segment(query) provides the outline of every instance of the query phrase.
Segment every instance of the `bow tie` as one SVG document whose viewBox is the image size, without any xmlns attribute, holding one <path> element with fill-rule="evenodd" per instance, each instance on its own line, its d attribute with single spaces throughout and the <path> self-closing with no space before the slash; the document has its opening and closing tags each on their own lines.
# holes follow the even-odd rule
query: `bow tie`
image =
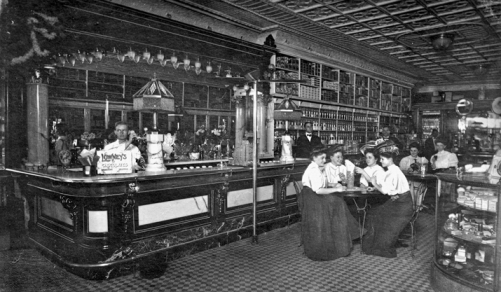
<svg viewBox="0 0 501 292">
<path fill-rule="evenodd" d="M 311 134 L 306 134 L 307 137 L 311 137 L 313 135 Z"/>
</svg>

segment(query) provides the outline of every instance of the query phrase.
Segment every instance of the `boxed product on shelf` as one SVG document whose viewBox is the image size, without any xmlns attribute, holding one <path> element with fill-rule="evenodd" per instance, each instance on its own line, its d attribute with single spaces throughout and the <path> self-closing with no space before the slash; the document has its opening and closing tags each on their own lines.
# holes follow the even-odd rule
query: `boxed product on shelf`
<svg viewBox="0 0 501 292">
<path fill-rule="evenodd" d="M 299 68 L 299 64 L 298 59 L 292 57 L 282 56 L 277 56 L 276 61 L 276 67 L 278 68 L 282 68 L 292 70 L 298 70 Z"/>
<path fill-rule="evenodd" d="M 457 191 L 458 194 L 457 203 L 461 205 L 480 210 L 484 210 L 489 211 L 496 212 L 497 208 L 498 197 L 493 195 L 492 191 L 478 188 L 478 189 L 465 190 L 464 188 L 460 187 Z"/>
<path fill-rule="evenodd" d="M 300 96 L 301 98 L 310 99 L 319 99 L 320 95 L 320 90 L 321 89 L 307 86 L 300 86 Z"/>
<path fill-rule="evenodd" d="M 325 81 L 324 79 L 323 84 L 323 88 L 335 90 L 338 90 L 339 88 L 339 83 L 337 82 L 329 81 Z"/>
</svg>

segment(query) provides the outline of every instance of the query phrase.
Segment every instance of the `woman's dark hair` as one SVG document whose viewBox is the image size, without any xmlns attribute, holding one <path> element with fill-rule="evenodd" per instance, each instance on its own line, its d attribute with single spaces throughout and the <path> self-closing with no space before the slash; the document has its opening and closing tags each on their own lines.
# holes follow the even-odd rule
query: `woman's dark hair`
<svg viewBox="0 0 501 292">
<path fill-rule="evenodd" d="M 409 149 L 412 148 L 416 148 L 419 152 L 420 150 L 420 145 L 418 143 L 414 142 L 413 142 L 409 145 Z"/>
<path fill-rule="evenodd" d="M 393 152 L 383 152 L 379 154 L 381 155 L 379 156 L 387 158 L 392 158 L 393 161 L 395 161 L 397 157 L 397 153 Z"/>
<path fill-rule="evenodd" d="M 376 160 L 377 161 L 379 160 L 380 156 L 378 152 L 377 150 L 376 152 L 376 150 L 372 148 L 373 149 L 367 149 L 364 151 L 364 155 L 365 157 L 368 153 L 372 153 Z"/>
<path fill-rule="evenodd" d="M 340 152 L 344 157 L 344 153 L 343 148 L 342 146 L 335 146 L 330 148 L 329 148 L 326 153 L 329 157 L 333 156 L 334 154 Z"/>
<path fill-rule="evenodd" d="M 310 159 L 313 160 L 313 158 L 317 157 L 321 155 L 326 154 L 326 149 L 323 147 L 317 147 L 319 148 L 315 148 L 311 151 L 310 155 Z"/>
</svg>

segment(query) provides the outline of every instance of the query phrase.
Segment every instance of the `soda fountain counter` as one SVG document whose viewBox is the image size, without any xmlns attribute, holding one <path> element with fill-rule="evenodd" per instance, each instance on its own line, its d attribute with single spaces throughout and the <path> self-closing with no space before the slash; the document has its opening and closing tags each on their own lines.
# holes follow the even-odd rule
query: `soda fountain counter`
<svg viewBox="0 0 501 292">
<path fill-rule="evenodd" d="M 141 172 L 130 174 L 83 176 L 82 168 L 70 169 L 8 169 L 18 180 L 22 193 L 27 199 L 29 207 L 29 238 L 40 250 L 65 266 L 74 273 L 90 279 L 101 279 L 130 272 L 135 269 L 144 270 L 156 269 L 163 273 L 168 259 L 223 245 L 252 235 L 252 168 L 228 165 L 223 161 L 197 161 L 196 165 L 185 165 L 159 172 Z M 299 218 L 294 180 L 300 183 L 302 174 L 310 161 L 305 159 L 290 163 L 270 162 L 262 163 L 257 172 L 257 229 L 261 232 L 297 222 Z"/>
<path fill-rule="evenodd" d="M 435 248 L 431 270 L 431 284 L 435 291 L 499 291 L 501 281 L 500 276 L 501 263 L 500 258 L 500 217 L 498 213 L 500 209 L 499 195 L 500 191 L 499 178 L 490 178 L 485 173 L 460 175 L 452 174 L 437 174 L 436 219 Z"/>
</svg>

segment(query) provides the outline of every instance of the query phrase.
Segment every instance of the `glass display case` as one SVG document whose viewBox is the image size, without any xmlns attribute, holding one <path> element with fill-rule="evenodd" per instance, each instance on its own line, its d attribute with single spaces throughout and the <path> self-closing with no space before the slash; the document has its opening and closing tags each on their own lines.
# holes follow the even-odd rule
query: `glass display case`
<svg viewBox="0 0 501 292">
<path fill-rule="evenodd" d="M 436 205 L 436 233 L 434 257 L 431 272 L 431 283 L 435 291 L 498 291 L 500 282 L 499 274 L 500 262 L 499 258 L 500 246 L 495 243 L 500 242 L 499 236 L 500 220 L 497 214 L 500 207 L 499 196 L 501 185 L 497 185 L 499 178 L 491 178 L 484 174 L 438 174 Z"/>
</svg>

